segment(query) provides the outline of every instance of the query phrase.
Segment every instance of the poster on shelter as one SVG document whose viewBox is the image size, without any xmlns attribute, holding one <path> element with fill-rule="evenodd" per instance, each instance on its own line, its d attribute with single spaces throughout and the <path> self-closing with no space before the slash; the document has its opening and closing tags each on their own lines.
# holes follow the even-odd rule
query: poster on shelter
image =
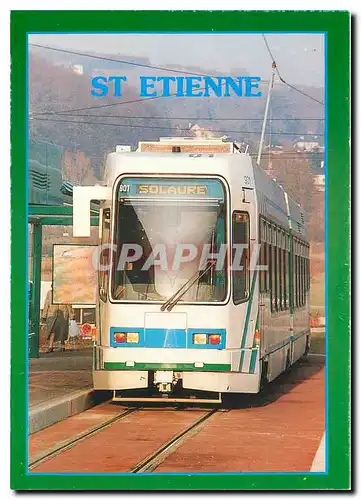
<svg viewBox="0 0 361 500">
<path fill-rule="evenodd" d="M 92 262 L 93 254 L 96 247 L 91 245 L 67 245 L 55 244 L 53 247 L 53 304 L 69 304 L 88 305 L 95 304 L 96 300 L 96 293 L 97 277 L 96 270 Z"/>
</svg>

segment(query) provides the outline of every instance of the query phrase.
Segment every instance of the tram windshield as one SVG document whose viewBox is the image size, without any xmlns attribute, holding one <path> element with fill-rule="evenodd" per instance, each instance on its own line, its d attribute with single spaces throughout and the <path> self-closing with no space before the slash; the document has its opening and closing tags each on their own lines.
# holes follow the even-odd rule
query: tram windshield
<svg viewBox="0 0 361 500">
<path fill-rule="evenodd" d="M 113 300 L 124 301 L 158 301 L 162 304 L 192 279 L 192 286 L 186 288 L 179 301 L 183 303 L 203 302 L 221 302 L 225 300 L 227 291 L 226 220 L 226 205 L 224 185 L 217 179 L 133 178 L 123 178 L 117 189 L 114 230 L 114 248 L 112 266 L 112 280 L 111 287 Z"/>
</svg>

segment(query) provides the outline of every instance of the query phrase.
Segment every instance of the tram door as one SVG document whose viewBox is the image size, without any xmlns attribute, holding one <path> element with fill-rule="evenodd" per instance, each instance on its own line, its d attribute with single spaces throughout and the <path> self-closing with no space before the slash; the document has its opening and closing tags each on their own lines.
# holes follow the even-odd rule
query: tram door
<svg viewBox="0 0 361 500">
<path fill-rule="evenodd" d="M 241 189 L 241 202 L 239 205 L 239 209 L 233 210 L 232 215 L 233 266 L 232 273 L 232 284 L 233 302 L 237 308 L 237 315 L 241 315 L 241 319 L 244 326 L 242 330 L 241 348 L 240 371 L 245 372 L 249 372 L 254 369 L 255 364 L 252 355 L 252 351 L 256 326 L 258 301 L 257 298 L 258 294 L 257 269 L 256 271 L 257 259 L 257 255 L 255 251 L 254 244 L 258 242 L 258 233 L 256 223 L 256 216 L 255 193 L 254 189 L 249 187 Z M 238 258 L 242 255 L 241 259 Z"/>
<path fill-rule="evenodd" d="M 109 275 L 109 267 L 111 254 L 110 243 L 111 225 L 110 208 L 105 208 L 100 210 L 100 244 L 101 252 L 99 256 L 98 290 L 98 294 L 99 298 L 97 315 L 98 314 L 97 322 L 98 340 L 102 343 L 106 341 L 106 339 L 99 338 L 105 330 L 103 327 L 107 311 L 108 291 Z"/>
</svg>

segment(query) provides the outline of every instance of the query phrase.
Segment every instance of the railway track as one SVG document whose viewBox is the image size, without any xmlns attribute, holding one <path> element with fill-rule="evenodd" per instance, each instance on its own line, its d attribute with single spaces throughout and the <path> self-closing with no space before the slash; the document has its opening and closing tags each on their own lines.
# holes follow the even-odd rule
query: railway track
<svg viewBox="0 0 361 500">
<path fill-rule="evenodd" d="M 129 471 L 132 473 L 153 472 L 158 466 L 161 463 L 172 453 L 188 439 L 192 437 L 200 431 L 205 426 L 207 421 L 216 413 L 220 411 L 217 409 L 213 409 L 195 421 L 195 422 L 185 429 L 177 434 L 160 447 L 153 453 L 140 462 Z"/>
<path fill-rule="evenodd" d="M 171 454 L 186 441 L 194 436 L 201 431 L 211 417 L 222 410 L 216 409 L 211 409 L 197 419 L 185 428 L 160 445 L 152 452 L 134 466 L 130 468 L 129 472 L 133 473 L 150 472 L 154 470 Z M 83 432 L 36 456 L 29 464 L 29 471 L 32 471 L 46 462 L 69 450 L 74 447 L 93 436 L 100 433 L 109 427 L 130 415 L 145 410 L 142 408 L 129 408 L 124 411 L 105 421 Z"/>
<path fill-rule="evenodd" d="M 140 410 L 139 408 L 129 408 L 124 411 L 100 424 L 93 427 L 89 430 L 87 430 L 76 436 L 72 439 L 68 440 L 53 448 L 44 453 L 41 454 L 29 463 L 29 471 L 34 469 L 44 462 L 69 449 L 88 438 L 100 432 L 115 423 L 121 420 L 131 414 L 136 412 Z"/>
<path fill-rule="evenodd" d="M 266 394 L 227 410 L 219 408 L 148 408 L 120 407 L 109 403 L 70 418 L 68 422 L 61 422 L 30 436 L 30 471 L 36 473 L 148 473 L 153 471 L 158 473 L 231 472 L 264 472 L 267 463 L 266 471 L 291 472 L 309 471 L 324 430 L 324 373 L 323 362 L 313 357 L 279 380 L 279 384 L 271 385 Z"/>
</svg>

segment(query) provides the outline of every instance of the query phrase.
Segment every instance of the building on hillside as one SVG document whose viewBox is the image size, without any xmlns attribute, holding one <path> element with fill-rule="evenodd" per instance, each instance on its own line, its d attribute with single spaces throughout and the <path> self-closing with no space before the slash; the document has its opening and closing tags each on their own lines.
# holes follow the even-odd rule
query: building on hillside
<svg viewBox="0 0 361 500">
<path fill-rule="evenodd" d="M 324 160 L 319 159 L 312 162 L 311 163 L 311 169 L 313 176 L 313 183 L 317 192 L 324 192 L 325 190 L 325 179 Z"/>
<path fill-rule="evenodd" d="M 313 180 L 313 181 L 316 191 L 320 192 L 324 192 L 325 190 L 325 175 L 314 175 Z"/>
<path fill-rule="evenodd" d="M 293 149 L 294 149 L 298 152 L 311 152 L 324 150 L 324 147 L 320 145 L 320 143 L 318 140 L 318 136 L 313 136 L 309 138 L 311 139 L 305 139 L 304 135 L 299 137 L 294 142 Z"/>
<path fill-rule="evenodd" d="M 205 139 L 219 138 L 220 137 L 217 133 L 217 132 L 207 129 L 196 124 L 192 125 L 190 122 L 189 127 L 189 132 L 195 137 Z"/>
<path fill-rule="evenodd" d="M 108 78 L 112 76 L 124 76 L 124 68 L 118 68 L 114 69 L 110 68 L 96 68 L 92 71 L 91 76 L 93 78 L 99 76 L 103 76 Z"/>
<path fill-rule="evenodd" d="M 284 147 L 280 144 L 276 144 L 272 143 L 270 144 L 269 144 L 264 148 L 267 153 L 269 153 L 277 155 L 282 154 L 284 151 Z"/>
<path fill-rule="evenodd" d="M 76 64 L 72 66 L 72 70 L 74 74 L 82 75 L 84 74 L 84 70 L 83 65 L 80 64 Z"/>
</svg>

